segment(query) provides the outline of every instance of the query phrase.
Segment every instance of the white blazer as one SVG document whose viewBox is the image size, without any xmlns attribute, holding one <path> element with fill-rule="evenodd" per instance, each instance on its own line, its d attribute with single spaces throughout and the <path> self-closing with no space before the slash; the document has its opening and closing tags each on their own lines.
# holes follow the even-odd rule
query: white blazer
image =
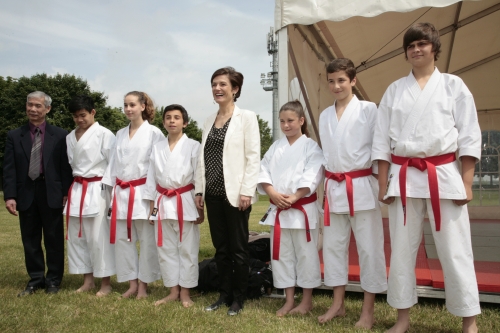
<svg viewBox="0 0 500 333">
<path fill-rule="evenodd" d="M 252 196 L 251 204 L 255 203 L 257 199 L 256 189 L 260 167 L 260 133 L 257 118 L 254 112 L 247 110 L 243 110 L 235 106 L 232 117 L 227 130 L 224 141 L 223 158 L 223 172 L 225 183 L 226 195 L 231 205 L 235 207 L 239 206 L 240 195 Z M 195 180 L 195 193 L 201 193 L 205 194 L 206 185 L 204 151 L 207 138 L 218 113 L 214 113 L 207 118 L 204 124 L 202 139 Z"/>
</svg>

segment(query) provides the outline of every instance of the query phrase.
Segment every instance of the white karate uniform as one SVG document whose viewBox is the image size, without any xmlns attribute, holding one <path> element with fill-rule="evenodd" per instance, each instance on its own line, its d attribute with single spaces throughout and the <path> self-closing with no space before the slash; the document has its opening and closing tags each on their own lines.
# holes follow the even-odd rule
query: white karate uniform
<svg viewBox="0 0 500 333">
<path fill-rule="evenodd" d="M 331 287 L 346 285 L 348 281 L 348 258 L 351 228 L 354 234 L 359 257 L 361 287 L 366 291 L 373 293 L 379 293 L 387 290 L 387 280 L 384 249 L 384 240 L 382 216 L 378 202 L 378 181 L 372 176 L 353 178 L 353 194 L 354 216 L 349 216 L 349 206 L 346 191 L 346 181 L 338 182 L 332 179 L 326 180 L 330 212 L 324 212 L 330 214 L 330 226 L 325 226 L 323 236 L 324 284 Z M 338 121 L 335 104 L 327 108 L 321 113 L 319 121 L 319 132 L 328 171 L 335 173 L 341 173 L 372 168 L 374 173 L 378 173 L 376 162 L 372 167 L 371 154 L 373 134 L 377 112 L 376 106 L 373 102 L 360 101 L 354 95 Z"/>
<path fill-rule="evenodd" d="M 137 278 L 146 283 L 154 282 L 161 277 L 154 235 L 154 226 L 149 224 L 148 220 L 150 207 L 149 200 L 144 199 L 144 192 L 146 188 L 146 184 L 135 186 L 135 196 L 133 205 L 132 226 L 132 240 L 128 241 L 127 230 L 127 216 L 130 188 L 115 187 L 113 194 L 117 199 L 117 213 L 115 254 L 117 273 L 117 281 L 121 282 L 133 280 Z M 123 181 L 128 181 L 141 179 L 147 176 L 152 146 L 164 138 L 163 133 L 156 127 L 145 121 L 130 140 L 129 135 L 129 129 L 130 125 L 118 131 L 116 137 L 116 144 L 108 167 L 102 182 L 111 186 L 115 186 L 117 178 Z M 140 241 L 140 259 L 138 255 L 136 241 Z"/>
<path fill-rule="evenodd" d="M 110 196 L 107 187 L 102 185 L 101 181 L 89 182 L 83 204 L 82 215 L 82 235 L 78 237 L 80 226 L 80 203 L 83 189 L 82 184 L 74 181 L 71 191 L 71 202 L 69 216 L 67 250 L 68 254 L 69 272 L 73 274 L 82 274 L 93 273 L 97 277 L 107 277 L 115 274 L 114 246 L 109 243 L 109 225 L 106 219 L 106 210 L 108 206 Z M 115 143 L 115 137 L 112 132 L 96 123 L 88 128 L 78 141 L 74 129 L 66 138 L 68 159 L 73 171 L 73 176 L 87 178 L 102 177 L 110 160 L 110 153 Z M 65 206 L 64 213 L 68 210 Z"/>
<path fill-rule="evenodd" d="M 320 206 L 316 200 L 315 202 L 303 205 L 308 217 L 311 241 L 307 243 L 305 219 L 304 215 L 300 210 L 294 209 L 283 210 L 279 215 L 281 230 L 281 236 L 279 260 L 272 260 L 274 287 L 281 288 L 293 287 L 297 285 L 303 288 L 314 288 L 321 285 L 321 276 L 319 258 L 317 249 L 318 233 L 316 226 L 320 217 Z M 261 163 L 257 189 L 261 194 L 265 194 L 262 185 L 264 183 L 271 184 L 277 192 L 284 194 L 294 194 L 300 188 L 309 188 L 310 192 L 307 197 L 314 194 L 323 177 L 324 170 L 323 166 L 324 162 L 323 153 L 315 141 L 303 135 L 290 146 L 286 137 L 274 142 L 265 155 Z M 271 203 L 266 220 L 259 223 L 271 226 L 271 240 L 274 234 L 274 225 L 277 212 L 277 207 Z M 271 241 L 271 254 L 274 245 Z"/>
<path fill-rule="evenodd" d="M 164 139 L 153 146 L 150 161 L 144 198 L 150 200 L 154 200 L 156 211 L 149 219 L 155 222 L 155 238 L 158 243 L 158 214 L 160 214 L 163 235 L 162 239 L 163 245 L 157 248 L 161 272 L 165 287 L 173 287 L 179 285 L 185 288 L 195 288 L 198 284 L 198 258 L 200 235 L 199 226 L 193 222 L 199 217 L 194 200 L 194 189 L 180 194 L 183 207 L 183 222 L 182 243 L 180 239 L 180 234 L 176 196 L 168 197 L 164 194 L 158 207 L 158 201 L 160 194 L 156 189 L 157 184 L 165 189 L 177 189 L 194 183 L 194 175 L 196 168 L 199 151 L 200 143 L 189 138 L 184 134 L 171 152 L 169 147 L 168 138 Z"/>
<path fill-rule="evenodd" d="M 449 199 L 464 199 L 466 194 L 459 169 L 458 161 L 436 166 L 442 215 L 441 231 L 435 231 L 434 216 L 429 199 L 430 198 L 427 171 L 422 172 L 412 167 L 408 167 L 406 184 L 407 198 L 407 222 L 404 226 L 399 186 L 399 177 L 400 165 L 392 164 L 390 169 L 386 197 L 396 197 L 396 201 L 389 206 L 389 213 L 392 251 L 388 290 L 388 303 L 395 308 L 408 308 L 417 303 L 416 284 L 414 269 L 417 251 L 422 235 L 422 225 L 426 209 L 432 226 L 434 239 L 445 277 L 447 309 L 453 314 L 462 317 L 480 314 L 478 292 L 473 263 L 468 212 L 466 206 L 457 206 Z M 481 136 L 473 96 L 460 78 L 449 74 L 441 74 L 436 68 L 422 91 L 412 73 L 405 77 L 396 81 L 389 86 L 380 103 L 372 151 L 372 160 L 380 160 L 391 161 L 391 153 L 398 156 L 423 158 L 458 152 L 458 156 L 472 156 L 479 160 L 481 152 Z"/>
</svg>

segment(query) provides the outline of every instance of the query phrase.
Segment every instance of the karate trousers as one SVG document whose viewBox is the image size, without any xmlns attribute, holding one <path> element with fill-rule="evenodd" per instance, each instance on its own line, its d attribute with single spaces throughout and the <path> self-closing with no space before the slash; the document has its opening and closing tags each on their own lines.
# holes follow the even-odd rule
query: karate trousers
<svg viewBox="0 0 500 333">
<path fill-rule="evenodd" d="M 161 221 L 162 225 L 163 245 L 157 248 L 161 273 L 165 287 L 173 287 L 179 285 L 184 288 L 195 288 L 198 284 L 199 273 L 198 258 L 200 237 L 199 226 L 191 221 L 184 221 L 183 225 L 182 242 L 180 240 L 180 234 L 179 225 L 178 220 L 166 219 Z M 158 240 L 158 220 L 155 220 L 155 239 Z"/>
<path fill-rule="evenodd" d="M 127 236 L 127 220 L 117 219 L 116 232 L 115 254 L 117 274 L 117 282 L 123 282 L 138 279 L 143 282 L 150 283 L 160 279 L 161 275 L 159 266 L 158 255 L 154 232 L 154 225 L 151 225 L 148 220 L 138 219 L 132 221 L 132 241 L 128 241 Z M 140 244 L 140 256 L 137 248 L 136 243 L 138 240 Z"/>
<path fill-rule="evenodd" d="M 468 317 L 480 314 L 478 289 L 474 267 L 471 241 L 470 224 L 467 206 L 458 206 L 448 199 L 440 199 L 441 213 L 441 231 L 436 231 L 435 222 L 430 199 L 412 198 L 407 198 L 406 215 L 406 225 L 404 225 L 404 216 L 400 197 L 396 197 L 395 201 L 389 205 L 389 214 L 391 245 L 392 250 L 389 276 L 387 301 L 393 307 L 399 309 L 409 308 L 418 302 L 417 298 L 415 268 L 418 248 L 422 239 L 424 214 L 428 214 L 434 240 L 444 276 L 446 304 L 448 311 L 454 315 L 462 317 Z"/>
<path fill-rule="evenodd" d="M 359 260 L 360 270 L 360 283 L 363 290 L 372 293 L 380 293 L 387 290 L 387 281 L 386 266 L 384 250 L 384 235 L 382 218 L 378 202 L 376 202 L 376 209 L 367 211 L 356 211 L 354 217 L 347 214 L 340 214 L 330 213 L 330 226 L 324 227 L 323 237 L 324 285 L 334 287 L 347 285 L 348 281 L 349 249 L 351 234 L 351 228 L 354 233 Z"/>
</svg>

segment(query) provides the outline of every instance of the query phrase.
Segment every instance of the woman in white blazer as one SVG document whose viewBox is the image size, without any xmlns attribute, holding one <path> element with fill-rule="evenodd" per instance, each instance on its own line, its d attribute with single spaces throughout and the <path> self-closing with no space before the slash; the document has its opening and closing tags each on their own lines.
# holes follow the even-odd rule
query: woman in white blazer
<svg viewBox="0 0 500 333">
<path fill-rule="evenodd" d="M 246 293 L 249 267 L 248 260 L 248 221 L 252 203 L 257 200 L 256 189 L 260 165 L 260 138 L 258 122 L 254 112 L 240 109 L 234 103 L 240 95 L 244 76 L 229 66 L 215 71 L 211 78 L 213 99 L 219 106 L 218 111 L 207 118 L 204 124 L 202 142 L 197 167 L 195 184 L 196 202 L 198 208 L 203 209 L 204 201 L 207 206 L 207 214 L 213 244 L 216 250 L 215 256 L 220 282 L 219 290 L 220 296 L 216 302 L 204 309 L 207 311 L 214 311 L 224 305 L 230 306 L 227 315 L 236 315 L 242 310 Z"/>
</svg>

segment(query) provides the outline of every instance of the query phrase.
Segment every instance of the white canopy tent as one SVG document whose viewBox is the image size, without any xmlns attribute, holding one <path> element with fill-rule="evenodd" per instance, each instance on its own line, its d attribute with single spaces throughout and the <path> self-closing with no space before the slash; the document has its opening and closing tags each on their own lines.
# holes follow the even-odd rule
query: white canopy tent
<svg viewBox="0 0 500 333">
<path fill-rule="evenodd" d="M 474 95 L 482 130 L 500 130 L 500 0 L 467 1 L 447 0 L 407 0 L 403 1 L 381 0 L 276 0 L 275 15 L 275 29 L 278 39 L 278 80 L 279 106 L 289 100 L 299 98 L 306 105 L 311 123 L 310 131 L 314 139 L 318 139 L 317 122 L 321 111 L 332 104 L 333 100 L 328 90 L 325 71 L 327 63 L 333 59 L 343 57 L 350 58 L 358 68 L 357 96 L 361 98 L 379 103 L 385 90 L 391 82 L 408 74 L 411 68 L 406 62 L 402 46 L 402 35 L 413 22 L 431 22 L 440 30 L 442 46 L 440 58 L 436 64 L 441 72 L 452 73 L 461 77 Z M 470 207 L 471 218 L 499 218 L 500 206 L 485 207 Z"/>
</svg>

